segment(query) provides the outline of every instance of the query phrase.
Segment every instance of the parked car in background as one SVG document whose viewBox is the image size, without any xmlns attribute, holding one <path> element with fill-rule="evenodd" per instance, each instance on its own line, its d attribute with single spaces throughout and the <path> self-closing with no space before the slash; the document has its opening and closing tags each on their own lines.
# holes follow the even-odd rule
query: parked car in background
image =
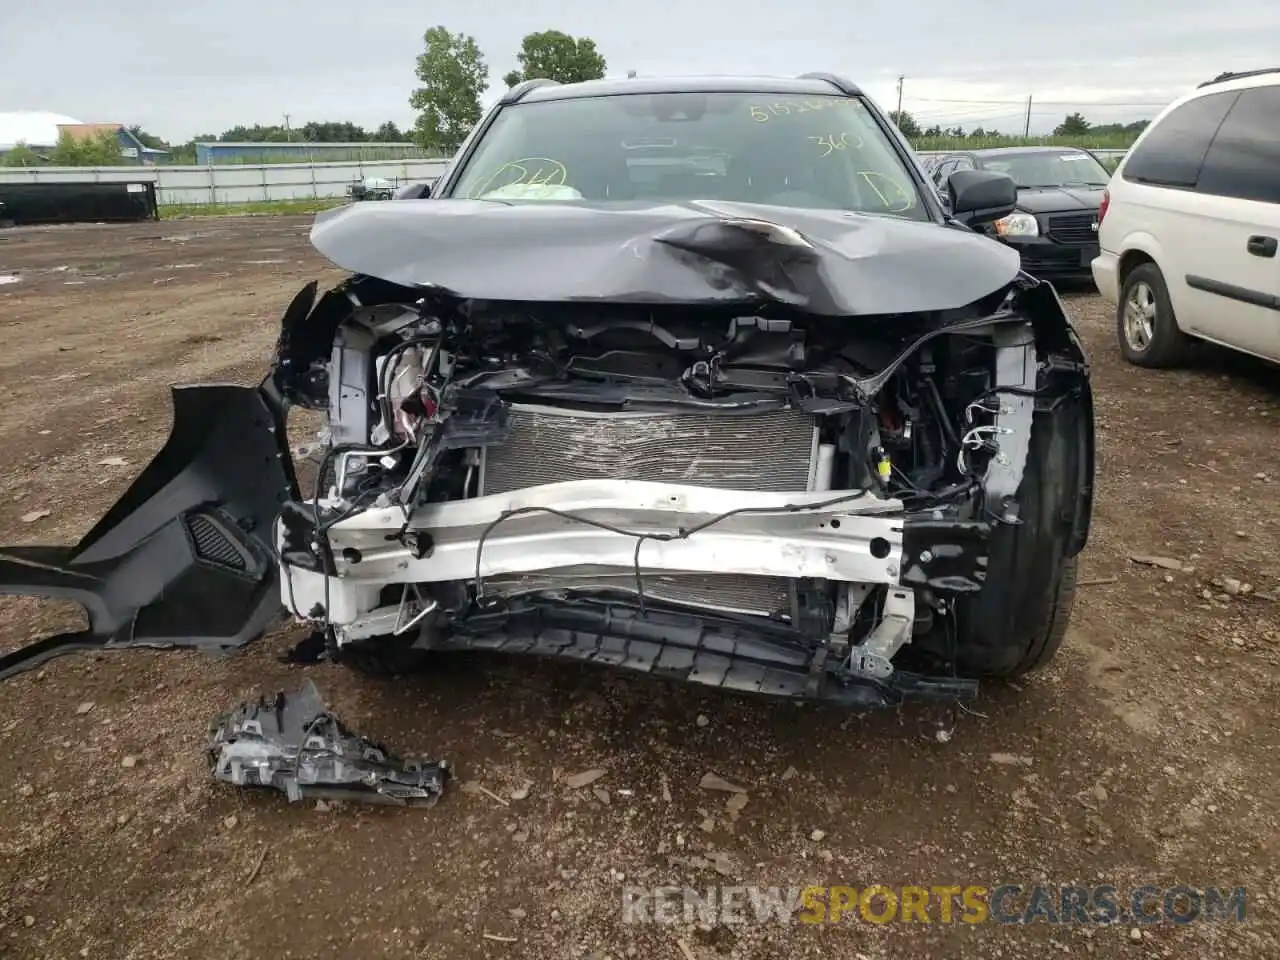
<svg viewBox="0 0 1280 960">
<path fill-rule="evenodd" d="M 1106 193 L 1100 215 L 1100 253 L 1091 266 L 1100 293 L 1117 304 L 1117 332 L 1122 353 L 1130 362 L 1147 367 L 1171 366 L 1182 360 L 1192 339 L 1207 340 L 1270 360 L 1280 361 L 1280 124 L 1280 68 L 1222 75 L 1174 102 L 1147 128 L 1120 165 Z"/>
<path fill-rule="evenodd" d="M 354 202 L 373 200 L 383 200 L 392 199 L 396 186 L 394 181 L 381 178 L 364 178 L 347 186 L 347 196 Z"/>
<path fill-rule="evenodd" d="M 1086 280 L 1091 276 L 1091 263 L 1098 252 L 1096 217 L 1110 173 L 1090 151 L 1072 147 L 1012 147 L 953 152 L 938 159 L 930 172 L 936 187 L 943 192 L 949 176 L 959 170 L 985 170 L 1009 175 L 1018 187 L 1017 208 L 1013 213 L 984 227 L 982 231 L 1014 247 L 1021 256 L 1023 270 L 1043 279 Z"/>
</svg>

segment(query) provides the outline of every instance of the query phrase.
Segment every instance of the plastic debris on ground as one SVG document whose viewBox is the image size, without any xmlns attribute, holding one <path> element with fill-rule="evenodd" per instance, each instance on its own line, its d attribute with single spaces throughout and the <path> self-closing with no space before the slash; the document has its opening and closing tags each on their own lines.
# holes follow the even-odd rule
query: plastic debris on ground
<svg viewBox="0 0 1280 960">
<path fill-rule="evenodd" d="M 314 798 L 403 806 L 431 806 L 440 798 L 451 772 L 444 761 L 405 761 L 392 754 L 379 744 L 348 730 L 328 709 L 312 680 L 307 680 L 299 691 L 246 702 L 214 719 L 209 729 L 207 747 L 215 778 L 238 786 L 283 791 L 291 802 Z"/>
</svg>

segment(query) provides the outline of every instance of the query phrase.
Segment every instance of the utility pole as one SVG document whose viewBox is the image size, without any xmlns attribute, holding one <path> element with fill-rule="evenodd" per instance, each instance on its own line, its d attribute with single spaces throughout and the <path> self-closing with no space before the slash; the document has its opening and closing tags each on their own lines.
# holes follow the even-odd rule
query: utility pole
<svg viewBox="0 0 1280 960">
<path fill-rule="evenodd" d="M 898 95 L 897 100 L 897 116 L 899 124 L 901 124 L 902 116 L 902 110 L 903 88 L 905 77 L 901 75 L 898 77 L 897 88 Z"/>
<path fill-rule="evenodd" d="M 1024 137 L 1030 137 L 1030 126 L 1032 106 L 1032 95 L 1029 94 L 1027 100 L 1025 123 L 1024 128 Z"/>
<path fill-rule="evenodd" d="M 290 116 L 289 112 L 283 115 L 285 123 L 286 141 L 291 141 Z"/>
</svg>

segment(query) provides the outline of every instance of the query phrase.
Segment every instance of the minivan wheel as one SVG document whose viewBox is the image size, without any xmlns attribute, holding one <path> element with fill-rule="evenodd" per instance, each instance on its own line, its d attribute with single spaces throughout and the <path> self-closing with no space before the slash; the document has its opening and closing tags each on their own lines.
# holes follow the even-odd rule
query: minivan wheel
<svg viewBox="0 0 1280 960">
<path fill-rule="evenodd" d="M 1144 263 L 1132 270 L 1126 277 L 1117 308 L 1117 330 L 1121 352 L 1126 360 L 1136 365 L 1152 368 L 1176 366 L 1184 360 L 1191 340 L 1178 328 L 1163 276 L 1155 263 Z"/>
</svg>

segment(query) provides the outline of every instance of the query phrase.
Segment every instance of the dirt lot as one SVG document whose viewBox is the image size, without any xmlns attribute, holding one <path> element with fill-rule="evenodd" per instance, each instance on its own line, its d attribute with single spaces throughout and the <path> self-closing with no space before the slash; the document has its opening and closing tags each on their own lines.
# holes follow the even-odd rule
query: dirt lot
<svg viewBox="0 0 1280 960">
<path fill-rule="evenodd" d="M 1274 369 L 1207 349 L 1187 372 L 1152 374 L 1119 363 L 1108 311 L 1094 295 L 1069 297 L 1095 365 L 1101 449 L 1099 505 L 1082 576 L 1100 582 L 1082 587 L 1069 641 L 1050 670 L 1016 685 L 987 688 L 972 713 L 932 707 L 861 715 L 729 695 L 595 669 L 523 659 L 460 657 L 409 683 L 367 681 L 336 666 L 288 667 L 276 659 L 295 637 L 284 631 L 229 659 L 153 651 L 67 658 L 0 685 L 0 955 L 20 957 L 645 957 L 919 957 L 923 956 L 1280 957 L 1273 884 L 1280 862 L 1276 709 L 1280 653 L 1280 382 Z M 0 288 L 4 404 L 0 408 L 0 543 L 68 542 L 86 531 L 165 439 L 170 381 L 255 379 L 267 362 L 281 309 L 305 279 L 339 277 L 307 247 L 305 219 L 275 218 L 0 232 L 0 271 L 22 278 Z M 1248 923 L 1049 925 L 931 923 L 640 925 L 623 923 L 621 893 L 625 885 L 874 885 L 1114 884 L 1122 893 L 1143 884 L 1248 887 Z M 494 793 L 454 790 L 430 811 L 312 808 L 213 784 L 200 754 L 206 724 L 215 712 L 256 692 L 292 688 L 311 675 L 348 723 L 406 754 L 446 755 L 462 778 Z M 75 612 L 20 599 L 0 602 L 0 648 L 75 624 Z M 698 780 L 710 770 L 747 788 L 747 804 L 735 818 Z M 1130 562 L 1131 555 L 1173 556 L 1195 570 L 1175 572 Z M 607 772 L 588 788 L 570 790 L 564 777 L 596 767 Z M 527 799 L 509 795 L 528 779 Z"/>
</svg>

